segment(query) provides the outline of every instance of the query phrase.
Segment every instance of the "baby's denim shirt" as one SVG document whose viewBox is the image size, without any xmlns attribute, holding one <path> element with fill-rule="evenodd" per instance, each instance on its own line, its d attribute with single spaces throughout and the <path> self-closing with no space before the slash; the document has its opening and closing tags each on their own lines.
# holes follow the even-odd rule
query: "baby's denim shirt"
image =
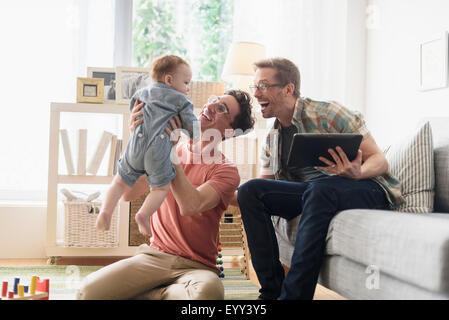
<svg viewBox="0 0 449 320">
<path fill-rule="evenodd" d="M 182 127 L 191 138 L 194 138 L 193 130 L 194 124 L 197 120 L 193 112 L 193 104 L 184 94 L 163 83 L 153 83 L 153 84 L 136 92 L 133 96 L 130 103 L 130 109 L 133 109 L 136 99 L 146 104 L 142 109 L 144 122 L 134 130 L 129 140 L 125 151 L 117 165 L 118 173 L 124 182 L 132 187 L 140 176 L 144 174 L 148 175 L 147 180 L 152 187 L 156 187 L 168 184 L 176 175 L 170 156 L 172 148 L 172 143 L 169 136 L 165 131 L 166 126 L 170 128 L 169 124 L 169 120 L 178 115 L 182 123 Z"/>
<path fill-rule="evenodd" d="M 156 82 L 148 86 L 137 91 L 133 96 L 130 103 L 130 110 L 133 109 L 135 101 L 138 100 L 145 103 L 145 105 L 141 110 L 143 114 L 145 129 L 148 134 L 148 142 L 151 143 L 157 135 L 165 132 L 164 130 L 168 125 L 168 121 L 178 114 L 182 124 L 182 128 L 186 130 L 189 134 L 190 138 L 193 138 L 193 124 L 197 119 L 193 112 L 193 104 L 186 95 L 163 83 Z"/>
</svg>

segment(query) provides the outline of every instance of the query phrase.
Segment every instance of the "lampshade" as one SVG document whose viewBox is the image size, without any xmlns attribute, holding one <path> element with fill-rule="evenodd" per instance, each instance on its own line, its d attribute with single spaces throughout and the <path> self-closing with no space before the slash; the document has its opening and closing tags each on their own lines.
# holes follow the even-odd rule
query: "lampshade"
<svg viewBox="0 0 449 320">
<path fill-rule="evenodd" d="M 234 83 L 240 81 L 240 77 L 250 76 L 254 75 L 254 69 L 253 63 L 261 59 L 265 58 L 265 48 L 262 44 L 251 42 L 234 42 L 231 46 L 228 53 L 223 70 L 222 79 L 225 81 Z"/>
</svg>

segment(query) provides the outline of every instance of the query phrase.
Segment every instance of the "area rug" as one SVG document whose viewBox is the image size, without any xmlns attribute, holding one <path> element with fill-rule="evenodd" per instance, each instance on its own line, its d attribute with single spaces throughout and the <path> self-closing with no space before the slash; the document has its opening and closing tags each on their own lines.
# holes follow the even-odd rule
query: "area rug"
<svg viewBox="0 0 449 320">
<path fill-rule="evenodd" d="M 12 266 L 0 267 L 0 281 L 8 281 L 8 291 L 12 288 L 16 277 L 20 278 L 20 283 L 28 286 L 31 280 L 31 276 L 36 275 L 43 279 L 47 278 L 50 279 L 50 300 L 71 300 L 75 299 L 75 294 L 82 280 L 89 274 L 101 268 L 101 266 L 78 266 L 71 265 L 67 266 Z M 259 287 L 249 280 L 241 273 L 239 268 L 228 268 L 224 270 L 225 277 L 222 279 L 225 290 L 225 300 L 255 300 L 258 296 Z"/>
</svg>

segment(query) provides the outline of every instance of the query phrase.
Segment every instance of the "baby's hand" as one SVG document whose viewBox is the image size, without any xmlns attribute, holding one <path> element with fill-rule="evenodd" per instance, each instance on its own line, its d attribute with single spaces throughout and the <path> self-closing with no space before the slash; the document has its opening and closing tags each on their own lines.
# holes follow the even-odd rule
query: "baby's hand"
<svg viewBox="0 0 449 320">
<path fill-rule="evenodd" d="M 131 116 L 129 122 L 129 128 L 131 134 L 144 120 L 143 119 L 143 112 L 139 110 L 146 104 L 137 100 L 136 100 L 133 108 L 131 112 Z M 141 117 L 140 119 L 136 119 L 139 117 Z"/>
</svg>

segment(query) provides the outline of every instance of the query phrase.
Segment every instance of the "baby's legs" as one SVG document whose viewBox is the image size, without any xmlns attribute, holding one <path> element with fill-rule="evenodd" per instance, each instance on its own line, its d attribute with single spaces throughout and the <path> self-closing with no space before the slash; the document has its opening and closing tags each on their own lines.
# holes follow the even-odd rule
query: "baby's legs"
<svg viewBox="0 0 449 320">
<path fill-rule="evenodd" d="M 112 215 L 117 204 L 123 193 L 132 189 L 122 180 L 118 174 L 116 174 L 110 187 L 106 195 L 106 197 L 101 209 L 100 213 L 96 221 L 96 229 L 103 231 L 109 230 L 111 222 Z"/>
<path fill-rule="evenodd" d="M 150 192 L 147 196 L 144 202 L 135 217 L 135 219 L 138 225 L 140 233 L 144 235 L 151 235 L 151 232 L 149 219 L 152 214 L 160 207 L 163 201 L 167 195 L 169 191 L 169 184 L 168 184 L 158 187 L 151 188 Z"/>
</svg>

